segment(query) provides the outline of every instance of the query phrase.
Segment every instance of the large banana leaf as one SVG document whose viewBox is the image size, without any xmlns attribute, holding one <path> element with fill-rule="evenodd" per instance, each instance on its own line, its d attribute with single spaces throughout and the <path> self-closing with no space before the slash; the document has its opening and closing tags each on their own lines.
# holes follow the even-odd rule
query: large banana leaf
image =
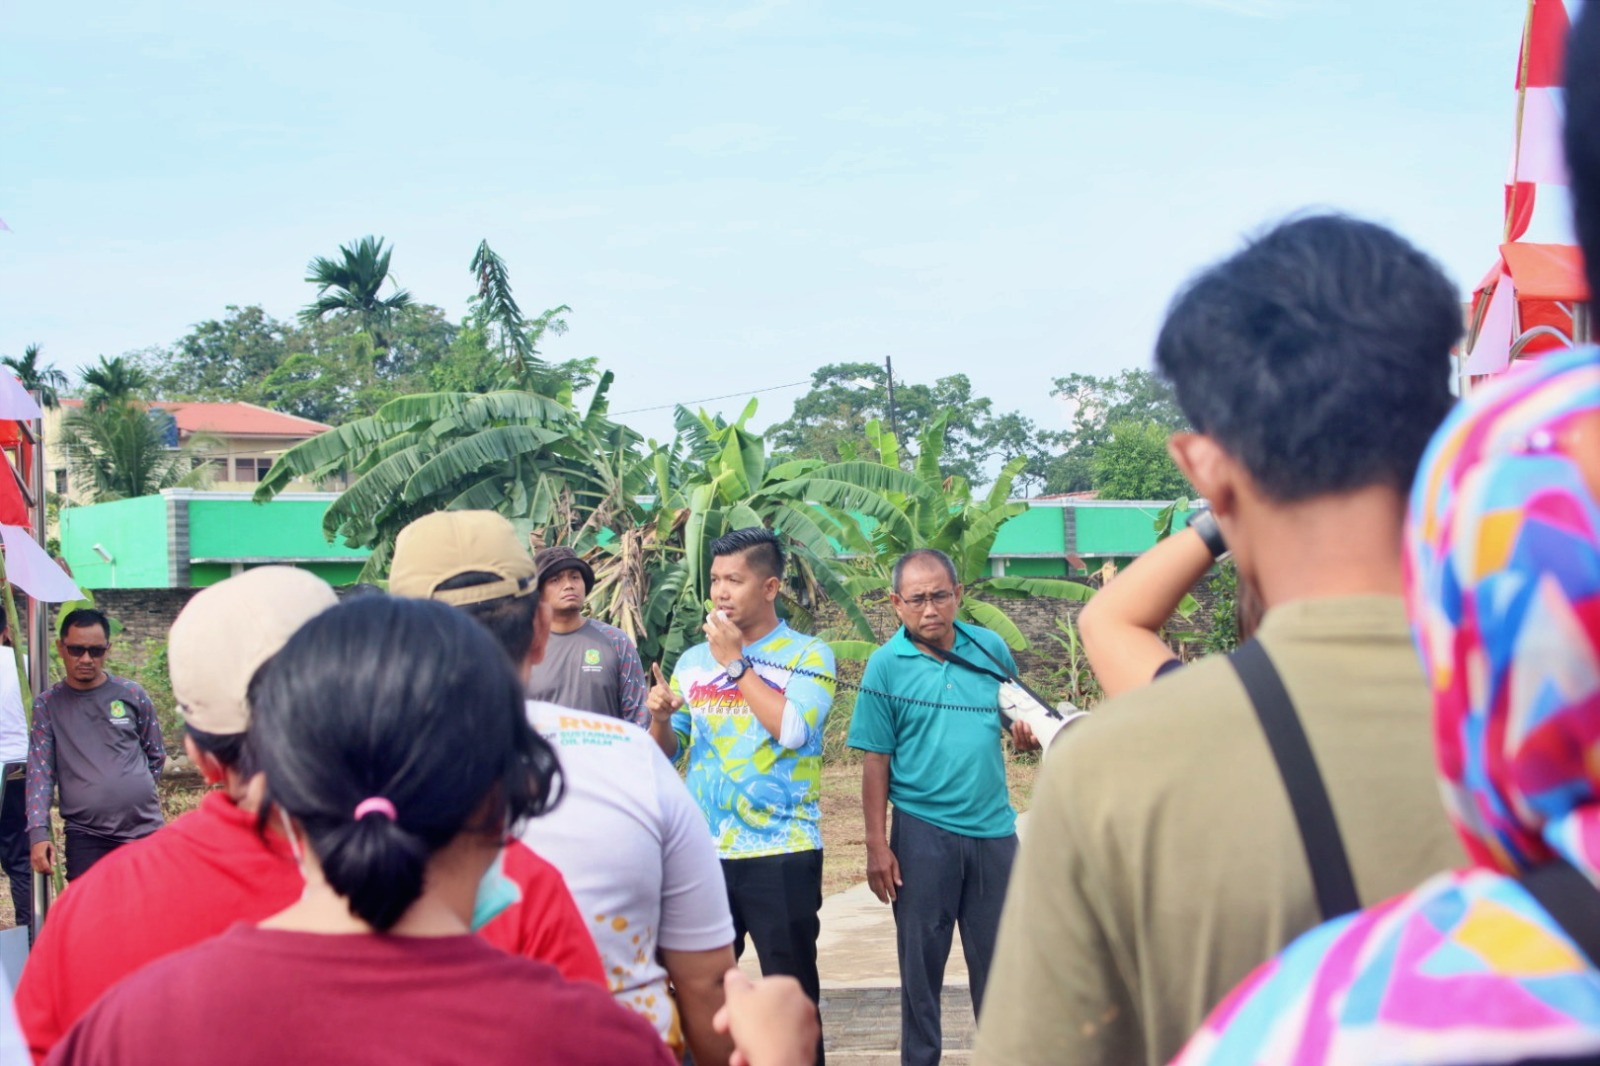
<svg viewBox="0 0 1600 1066">
<path fill-rule="evenodd" d="M 760 495 L 764 497 L 784 499 L 798 503 L 811 503 L 846 512 L 854 511 L 871 517 L 909 543 L 913 538 L 912 527 L 904 512 L 883 496 L 870 490 L 848 482 L 809 477 L 768 486 Z"/>
<path fill-rule="evenodd" d="M 360 478 L 330 506 L 323 519 L 323 531 L 331 539 L 336 532 L 343 532 L 347 540 L 356 532 L 365 542 L 376 518 L 401 498 L 405 485 L 425 461 L 416 448 L 409 448 L 389 457 Z"/>
<path fill-rule="evenodd" d="M 1028 641 L 1013 621 L 999 608 L 969 595 L 963 598 L 962 612 L 969 616 L 971 620 L 993 631 L 1004 639 L 1009 647 L 1015 651 L 1026 650 L 1029 646 Z"/>
<path fill-rule="evenodd" d="M 377 411 L 377 418 L 405 426 L 423 426 L 449 420 L 451 429 L 477 430 L 498 422 L 547 423 L 576 422 L 576 416 L 570 408 L 553 399 L 527 391 L 501 390 L 482 394 L 454 392 L 433 393 L 402 396 L 387 403 Z"/>
<path fill-rule="evenodd" d="M 354 465 L 361 456 L 392 437 L 403 428 L 376 417 L 369 417 L 355 420 L 306 440 L 284 452 L 269 470 L 253 495 L 257 502 L 266 502 L 279 493 L 293 479 L 303 477 L 319 479 Z"/>
<path fill-rule="evenodd" d="M 422 465 L 406 483 L 402 497 L 408 504 L 439 493 L 446 493 L 487 466 L 510 463 L 522 456 L 539 451 L 541 447 L 563 436 L 557 430 L 521 425 L 509 425 L 489 428 L 473 434 L 445 448 Z"/>
</svg>

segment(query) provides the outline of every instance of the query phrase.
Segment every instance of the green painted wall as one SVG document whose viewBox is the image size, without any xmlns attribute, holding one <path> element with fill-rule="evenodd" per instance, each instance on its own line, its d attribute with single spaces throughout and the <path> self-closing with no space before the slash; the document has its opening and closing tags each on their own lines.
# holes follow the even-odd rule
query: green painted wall
<svg viewBox="0 0 1600 1066">
<path fill-rule="evenodd" d="M 326 500 L 277 499 L 262 505 L 246 499 L 189 499 L 190 559 L 245 559 L 268 558 L 325 559 L 332 561 L 356 561 L 358 567 L 369 553 L 347 548 L 340 542 L 331 543 L 324 538 L 320 524 L 330 502 Z"/>
<path fill-rule="evenodd" d="M 61 550 L 80 588 L 169 588 L 168 569 L 166 499 L 160 496 L 148 496 L 81 507 L 63 508 L 59 514 Z M 105 561 L 92 548 L 98 542 L 112 557 L 112 562 Z"/>
<path fill-rule="evenodd" d="M 1127 556 L 1136 555 L 1154 546 L 1156 542 L 1154 523 L 1161 505 L 1145 504 L 1114 507 L 1076 507 L 1076 550 L 1080 555 Z M 1176 523 L 1180 528 L 1190 512 L 1185 510 L 1178 515 Z"/>
<path fill-rule="evenodd" d="M 1067 551 L 1064 534 L 1063 509 L 1056 507 L 1034 507 L 1008 520 L 999 528 L 990 555 L 1008 556 L 1015 555 L 1045 555 L 1064 556 Z"/>
</svg>

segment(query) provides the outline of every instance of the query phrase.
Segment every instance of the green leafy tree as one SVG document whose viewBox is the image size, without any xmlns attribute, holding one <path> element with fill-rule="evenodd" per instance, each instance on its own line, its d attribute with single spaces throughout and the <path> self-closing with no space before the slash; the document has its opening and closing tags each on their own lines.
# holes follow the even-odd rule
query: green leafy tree
<svg viewBox="0 0 1600 1066">
<path fill-rule="evenodd" d="M 1088 491 L 1096 487 L 1095 453 L 1110 437 L 1113 425 L 1128 423 L 1159 426 L 1165 434 L 1188 428 L 1188 423 L 1178 407 L 1169 384 L 1148 370 L 1125 370 L 1115 375 L 1099 377 L 1077 373 L 1055 379 L 1051 395 L 1073 407 L 1072 428 L 1050 437 L 1062 449 L 1044 464 L 1044 490 L 1053 493 Z"/>
<path fill-rule="evenodd" d="M 1102 500 L 1165 500 L 1193 494 L 1193 490 L 1167 451 L 1168 429 L 1157 424 L 1123 421 L 1108 426 L 1107 436 L 1096 448 L 1093 458 L 1093 486 Z"/>
<path fill-rule="evenodd" d="M 294 326 L 269 316 L 259 305 L 228 305 L 224 317 L 200 322 L 169 348 L 156 348 L 145 353 L 140 363 L 151 376 L 154 392 L 166 399 L 235 400 L 258 402 L 261 382 L 278 368 L 293 349 Z"/>
<path fill-rule="evenodd" d="M 970 379 L 962 373 L 938 379 L 931 385 L 896 380 L 894 423 L 903 428 L 928 426 L 938 414 L 946 414 L 946 436 L 941 454 L 945 472 L 979 484 L 987 481 L 986 471 L 995 460 L 1007 461 L 1019 454 L 1028 454 L 1026 479 L 1042 480 L 1045 457 L 1035 425 L 1017 413 L 995 415 L 991 399 L 974 396 Z M 768 428 L 767 435 L 775 451 L 801 457 L 838 461 L 872 450 L 865 428 L 871 420 L 890 425 L 886 368 L 876 363 L 830 363 L 813 372 L 811 389 L 797 400 L 789 418 Z"/>
<path fill-rule="evenodd" d="M 398 287 L 387 297 L 380 295 L 384 284 L 391 281 L 389 274 L 392 249 L 385 249 L 383 239 L 367 236 L 352 244 L 340 246 L 338 258 L 316 257 L 308 264 L 306 281 L 317 286 L 317 298 L 299 314 L 303 323 L 318 322 L 331 315 L 352 318 L 363 332 L 371 335 L 375 349 L 386 353 L 390 343 L 386 332 L 395 314 L 412 305 L 411 293 Z"/>
<path fill-rule="evenodd" d="M 151 378 L 150 392 L 165 399 L 249 402 L 331 424 L 373 413 L 381 404 L 402 394 L 426 391 L 435 368 L 449 357 L 459 330 L 438 307 L 414 303 L 393 315 L 388 329 L 388 352 L 378 352 L 373 336 L 363 332 L 357 319 L 335 317 L 302 325 L 278 321 L 257 306 L 229 306 L 226 316 L 200 323 L 171 347 L 150 349 L 138 355 L 137 363 Z"/>
<path fill-rule="evenodd" d="M 42 349 L 39 344 L 30 344 L 25 347 L 21 358 L 5 357 L 0 362 L 14 371 L 18 379 L 26 390 L 38 393 L 41 404 L 46 408 L 55 408 L 59 406 L 59 394 L 68 387 L 68 377 L 53 364 L 39 362 Z"/>
</svg>

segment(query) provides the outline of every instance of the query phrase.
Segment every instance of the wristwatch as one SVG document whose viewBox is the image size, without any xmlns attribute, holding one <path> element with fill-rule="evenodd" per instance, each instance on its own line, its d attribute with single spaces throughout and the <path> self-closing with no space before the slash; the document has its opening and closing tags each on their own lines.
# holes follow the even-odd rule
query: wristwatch
<svg viewBox="0 0 1600 1066">
<path fill-rule="evenodd" d="M 1187 525 L 1197 533 L 1211 553 L 1214 560 L 1220 560 L 1229 553 L 1229 549 L 1214 516 L 1209 509 L 1194 511 L 1187 520 Z"/>
<path fill-rule="evenodd" d="M 737 682 L 750 669 L 750 664 L 746 659 L 739 657 L 729 662 L 725 667 L 726 675 L 730 681 Z"/>
</svg>

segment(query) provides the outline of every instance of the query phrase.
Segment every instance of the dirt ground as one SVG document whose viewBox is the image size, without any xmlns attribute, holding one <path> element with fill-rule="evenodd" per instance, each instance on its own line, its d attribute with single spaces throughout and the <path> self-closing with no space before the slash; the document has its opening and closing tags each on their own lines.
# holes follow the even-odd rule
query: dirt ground
<svg viewBox="0 0 1600 1066">
<path fill-rule="evenodd" d="M 842 759 L 824 765 L 821 798 L 824 845 L 823 893 L 826 897 L 866 880 L 866 859 L 863 816 L 860 797 L 862 764 L 856 759 Z M 1012 802 L 1019 812 L 1027 809 L 1039 765 L 1037 756 L 1008 756 L 1007 773 Z"/>
</svg>

